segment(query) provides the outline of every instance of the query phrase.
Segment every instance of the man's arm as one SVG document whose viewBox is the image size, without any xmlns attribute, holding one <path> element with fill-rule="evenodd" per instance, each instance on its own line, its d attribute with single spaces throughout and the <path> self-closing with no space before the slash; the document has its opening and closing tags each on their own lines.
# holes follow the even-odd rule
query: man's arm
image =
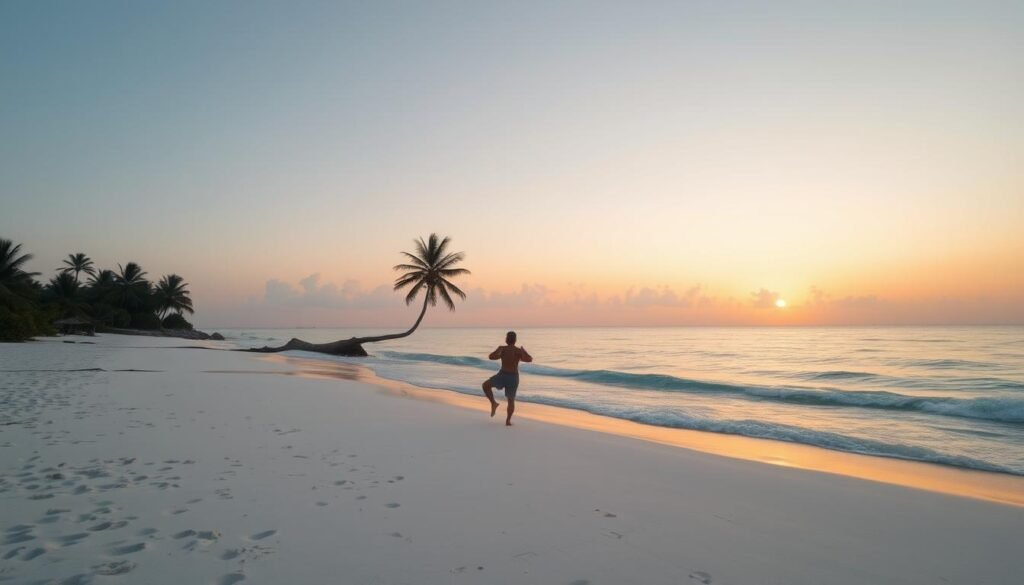
<svg viewBox="0 0 1024 585">
<path fill-rule="evenodd" d="M 503 347 L 499 345 L 494 351 L 489 354 L 489 359 L 491 360 L 495 360 L 500 359 L 501 356 L 503 351 Z"/>
<path fill-rule="evenodd" d="M 521 347 L 520 349 L 522 361 L 527 362 L 532 362 L 533 360 L 532 356 L 526 351 L 525 347 Z"/>
</svg>

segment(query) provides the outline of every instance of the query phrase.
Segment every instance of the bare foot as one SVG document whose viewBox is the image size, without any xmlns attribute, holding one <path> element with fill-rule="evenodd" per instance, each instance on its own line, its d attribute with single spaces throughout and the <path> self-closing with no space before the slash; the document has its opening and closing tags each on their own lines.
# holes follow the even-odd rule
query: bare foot
<svg viewBox="0 0 1024 585">
<path fill-rule="evenodd" d="M 500 404 L 496 401 L 495 401 L 491 403 L 491 412 L 490 416 L 493 417 L 495 416 L 495 413 Z"/>
<path fill-rule="evenodd" d="M 505 424 L 507 425 L 505 426 L 513 426 L 511 422 L 512 421 L 507 420 Z"/>
</svg>

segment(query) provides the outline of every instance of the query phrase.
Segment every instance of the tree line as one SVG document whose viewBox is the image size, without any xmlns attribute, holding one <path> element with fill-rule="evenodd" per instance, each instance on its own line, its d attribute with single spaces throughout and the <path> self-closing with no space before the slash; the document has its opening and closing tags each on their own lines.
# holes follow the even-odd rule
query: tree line
<svg viewBox="0 0 1024 585">
<path fill-rule="evenodd" d="M 21 245 L 0 237 L 0 341 L 21 341 L 37 335 L 53 335 L 53 322 L 62 318 L 77 317 L 93 322 L 100 327 L 146 329 L 193 329 L 185 316 L 194 312 L 188 284 L 178 274 L 167 274 L 152 283 L 140 265 L 134 262 L 118 265 L 117 270 L 97 269 L 93 261 L 84 253 L 69 254 L 57 269 L 57 273 L 44 284 L 36 280 L 40 273 L 27 271 L 25 266 L 34 256 L 22 252 Z"/>
</svg>

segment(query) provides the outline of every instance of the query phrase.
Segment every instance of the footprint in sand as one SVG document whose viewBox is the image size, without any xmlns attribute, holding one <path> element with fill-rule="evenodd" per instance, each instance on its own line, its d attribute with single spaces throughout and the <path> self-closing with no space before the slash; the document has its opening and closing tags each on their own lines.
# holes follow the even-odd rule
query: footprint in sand
<svg viewBox="0 0 1024 585">
<path fill-rule="evenodd" d="M 129 561 L 114 561 L 92 566 L 92 568 L 97 575 L 109 576 L 122 575 L 132 571 L 137 565 L 133 562 Z"/>
<path fill-rule="evenodd" d="M 85 532 L 81 533 L 77 533 L 60 537 L 56 539 L 64 547 L 72 546 L 89 536 L 89 533 Z"/>
<path fill-rule="evenodd" d="M 46 549 L 40 547 L 36 547 L 24 553 L 20 558 L 24 561 L 30 561 L 46 553 Z"/>
<path fill-rule="evenodd" d="M 218 580 L 217 585 L 232 585 L 241 581 L 244 581 L 246 578 L 244 574 L 235 572 L 225 575 Z"/>
<path fill-rule="evenodd" d="M 220 555 L 220 559 L 225 560 L 229 560 L 233 559 L 237 557 L 241 554 L 242 550 L 238 549 L 227 549 Z"/>
<path fill-rule="evenodd" d="M 202 531 L 197 531 L 195 534 L 196 538 L 202 541 L 207 541 L 211 542 L 219 540 L 221 534 L 215 530 L 206 530 Z"/>
<path fill-rule="evenodd" d="M 29 529 L 23 532 L 19 532 L 9 533 L 4 540 L 5 545 L 15 544 L 34 540 L 36 536 L 30 533 L 31 527 Z"/>
<path fill-rule="evenodd" d="M 278 530 L 268 530 L 264 531 L 251 535 L 250 538 L 252 540 L 262 540 L 276 534 Z"/>
<path fill-rule="evenodd" d="M 397 508 L 401 506 L 399 505 L 401 504 L 392 502 L 392 503 L 385 504 L 387 508 Z"/>
<path fill-rule="evenodd" d="M 122 556 L 139 552 L 144 550 L 147 548 L 147 544 L 143 542 L 135 543 L 135 544 L 116 547 L 110 550 L 110 554 L 117 556 Z"/>
<path fill-rule="evenodd" d="M 705 585 L 712 583 L 712 578 L 710 574 L 706 572 L 700 571 L 696 571 L 689 574 L 690 580 Z"/>
</svg>

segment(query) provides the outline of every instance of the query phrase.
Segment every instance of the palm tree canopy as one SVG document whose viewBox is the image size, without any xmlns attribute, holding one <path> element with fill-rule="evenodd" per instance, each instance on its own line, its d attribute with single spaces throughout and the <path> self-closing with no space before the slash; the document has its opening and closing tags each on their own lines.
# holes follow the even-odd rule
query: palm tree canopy
<svg viewBox="0 0 1024 585">
<path fill-rule="evenodd" d="M 11 240 L 0 238 L 0 286 L 11 287 L 16 287 L 29 284 L 33 276 L 39 275 L 35 272 L 26 272 L 22 266 L 34 257 L 30 254 L 21 254 L 21 244 L 14 244 Z"/>
<path fill-rule="evenodd" d="M 89 280 L 88 285 L 92 288 L 103 288 L 112 286 L 116 281 L 116 277 L 113 271 L 108 269 L 103 269 L 90 275 L 93 277 Z"/>
<path fill-rule="evenodd" d="M 457 276 L 470 274 L 470 270 L 454 267 L 465 258 L 462 252 L 448 252 L 449 237 L 441 239 L 435 234 L 431 234 L 426 241 L 422 238 L 415 240 L 416 253 L 402 252 L 409 262 L 394 266 L 394 270 L 402 272 L 393 285 L 395 291 L 411 286 L 405 300 L 407 304 L 411 304 L 421 290 L 425 293 L 425 302 L 436 307 L 438 296 L 451 311 L 456 310 L 452 295 L 465 299 L 467 295 L 448 279 Z"/>
<path fill-rule="evenodd" d="M 67 259 L 63 260 L 64 265 L 58 269 L 62 272 L 67 273 L 74 272 L 76 280 L 79 273 L 85 273 L 91 275 L 95 274 L 94 262 L 85 254 L 80 252 L 73 254 L 69 254 Z"/>
<path fill-rule="evenodd" d="M 70 272 L 62 272 L 50 280 L 46 287 L 46 292 L 52 297 L 57 299 L 72 300 L 78 298 L 79 284 Z"/>
<path fill-rule="evenodd" d="M 119 273 L 117 275 L 117 280 L 120 284 L 127 285 L 138 284 L 144 282 L 148 282 L 145 278 L 146 274 L 136 262 L 129 262 L 124 266 L 118 265 L 119 269 Z"/>
<path fill-rule="evenodd" d="M 146 274 L 137 263 L 129 262 L 123 267 L 119 265 L 119 272 L 115 277 L 116 284 L 120 291 L 121 299 L 126 309 L 134 310 L 140 307 L 145 299 L 150 293 L 150 282 L 145 278 Z"/>
<path fill-rule="evenodd" d="M 194 313 L 190 292 L 187 288 L 188 285 L 180 275 L 170 274 L 163 277 L 155 287 L 154 292 L 157 303 L 157 307 L 162 315 L 172 311 L 179 314 L 183 312 Z"/>
<path fill-rule="evenodd" d="M 107 269 L 103 269 L 95 272 L 88 281 L 87 296 L 94 302 L 106 303 L 112 305 L 116 304 L 120 294 L 115 273 L 111 270 Z"/>
<path fill-rule="evenodd" d="M 7 283 L 7 282 L 39 275 L 39 273 L 27 273 L 22 266 L 27 262 L 32 259 L 32 254 L 22 254 L 22 245 L 0 238 L 0 282 Z"/>
</svg>

